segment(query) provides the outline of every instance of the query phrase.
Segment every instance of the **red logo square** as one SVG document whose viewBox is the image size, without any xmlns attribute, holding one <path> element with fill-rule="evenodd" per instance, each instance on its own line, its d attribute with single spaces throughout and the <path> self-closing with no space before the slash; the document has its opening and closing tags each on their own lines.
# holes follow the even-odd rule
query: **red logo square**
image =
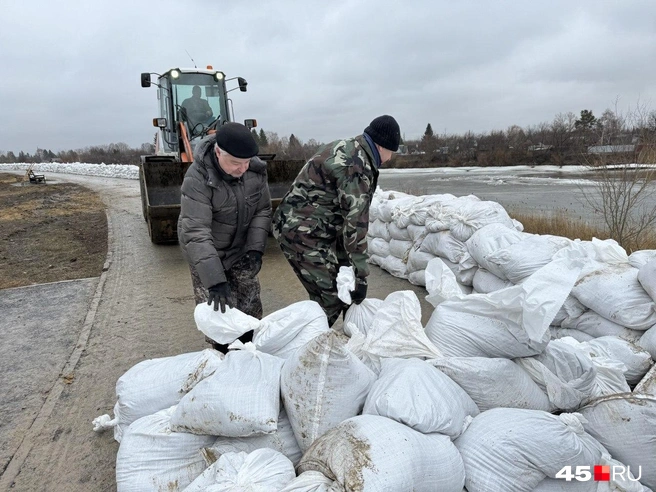
<svg viewBox="0 0 656 492">
<path fill-rule="evenodd" d="M 594 481 L 610 481 L 610 466 L 606 465 L 595 465 L 593 470 L 594 472 Z"/>
</svg>

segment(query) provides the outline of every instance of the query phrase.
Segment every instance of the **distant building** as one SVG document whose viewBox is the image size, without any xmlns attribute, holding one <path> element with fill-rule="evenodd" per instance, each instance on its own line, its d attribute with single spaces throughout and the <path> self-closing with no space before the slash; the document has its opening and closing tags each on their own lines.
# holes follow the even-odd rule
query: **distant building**
<svg viewBox="0 0 656 492">
<path fill-rule="evenodd" d="M 636 145 L 599 145 L 597 146 L 592 146 L 588 147 L 588 153 L 595 154 L 602 154 L 606 155 L 609 154 L 632 153 L 636 150 Z"/>
<path fill-rule="evenodd" d="M 528 151 L 533 152 L 541 152 L 548 151 L 554 148 L 554 146 L 552 145 L 546 145 L 542 143 L 540 143 L 536 145 L 532 145 L 528 147 Z"/>
</svg>

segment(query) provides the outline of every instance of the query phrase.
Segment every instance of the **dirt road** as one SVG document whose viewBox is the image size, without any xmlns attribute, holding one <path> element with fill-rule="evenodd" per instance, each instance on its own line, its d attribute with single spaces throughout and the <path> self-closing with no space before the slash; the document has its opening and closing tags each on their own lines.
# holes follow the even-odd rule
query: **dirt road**
<svg viewBox="0 0 656 492">
<path fill-rule="evenodd" d="M 117 379 L 129 368 L 142 360 L 195 351 L 206 347 L 203 335 L 196 329 L 193 319 L 194 306 L 188 269 L 176 246 L 155 246 L 150 242 L 142 215 L 138 181 L 130 180 L 52 174 L 49 179 L 83 184 L 98 192 L 107 207 L 109 242 L 105 270 L 99 279 L 77 281 L 76 288 L 89 291 L 76 296 L 77 304 L 62 314 L 67 323 L 49 328 L 49 340 L 63 341 L 58 347 L 41 344 L 19 343 L 20 331 L 2 334 L 28 360 L 40 350 L 55 360 L 38 374 L 49 383 L 31 422 L 20 421 L 20 413 L 9 415 L 9 427 L 19 425 L 20 434 L 8 457 L 8 464 L 0 477 L 0 490 L 26 491 L 115 491 L 115 462 L 118 446 L 111 433 L 95 434 L 90 423 L 98 414 L 111 413 L 115 400 L 114 388 Z M 307 299 L 306 294 L 274 242 L 270 240 L 260 278 L 265 315 L 297 301 Z M 2 291 L 7 309 L 16 308 L 21 314 L 15 317 L 18 327 L 45 326 L 38 321 L 63 301 L 56 296 L 39 298 L 39 302 L 22 302 L 39 288 L 58 292 L 72 287 L 67 284 L 50 284 L 46 286 Z M 372 267 L 369 296 L 381 298 L 396 290 L 414 289 L 422 301 L 424 324 L 431 315 L 424 300 L 425 291 Z M 34 374 L 25 367 L 12 368 L 12 385 L 27 389 Z M 22 391 L 22 398 L 31 396 Z"/>
</svg>

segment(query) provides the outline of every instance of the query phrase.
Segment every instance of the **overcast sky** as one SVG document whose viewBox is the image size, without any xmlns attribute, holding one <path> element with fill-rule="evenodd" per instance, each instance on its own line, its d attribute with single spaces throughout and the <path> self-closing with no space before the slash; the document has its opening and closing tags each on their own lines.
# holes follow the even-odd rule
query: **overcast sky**
<svg viewBox="0 0 656 492">
<path fill-rule="evenodd" d="M 69 0 L 65 2 L 0 0 L 0 112 L 0 151 L 34 151 L 39 147 L 56 151 L 121 142 L 136 146 L 153 139 L 152 118 L 157 115 L 156 89 L 140 87 L 140 72 L 162 72 L 174 67 L 193 67 L 188 51 L 200 68 L 209 64 L 230 76 L 241 76 L 249 80 L 248 93 L 232 92 L 236 119 L 256 118 L 260 128 L 286 137 L 292 133 L 303 141 L 313 138 L 322 142 L 359 134 L 373 117 L 383 114 L 395 115 L 406 139 L 421 137 L 429 121 L 436 133 L 487 132 L 517 124 L 524 127 L 552 120 L 557 113 L 591 108 L 597 117 L 619 97 L 620 110 L 641 102 L 656 107 L 656 1 L 548 0 L 407 0 L 403 3 L 383 0 L 273 0 L 269 1 L 175 0 Z"/>
</svg>

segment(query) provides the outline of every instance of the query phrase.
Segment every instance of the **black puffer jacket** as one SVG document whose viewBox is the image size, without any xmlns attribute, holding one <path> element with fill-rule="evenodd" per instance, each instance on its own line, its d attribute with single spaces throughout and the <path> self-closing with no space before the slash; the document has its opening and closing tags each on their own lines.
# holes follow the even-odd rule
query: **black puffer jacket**
<svg viewBox="0 0 656 492">
<path fill-rule="evenodd" d="M 193 163 L 186 173 L 181 190 L 181 211 L 178 222 L 178 236 L 184 259 L 196 269 L 203 284 L 207 288 L 226 281 L 225 273 L 238 259 L 251 250 L 264 252 L 271 223 L 271 203 L 267 181 L 266 164 L 256 156 L 251 159 L 248 171 L 239 179 L 232 178 L 218 169 L 218 163 L 214 153 L 215 136 L 211 134 L 198 144 Z"/>
</svg>

